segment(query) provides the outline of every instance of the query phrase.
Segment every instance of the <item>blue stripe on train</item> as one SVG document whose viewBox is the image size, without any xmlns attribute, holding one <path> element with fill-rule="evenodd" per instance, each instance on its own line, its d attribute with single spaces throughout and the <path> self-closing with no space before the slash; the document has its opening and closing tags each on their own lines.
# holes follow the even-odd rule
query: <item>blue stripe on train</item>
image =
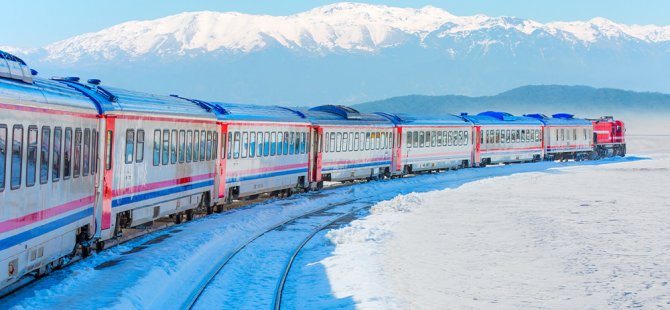
<svg viewBox="0 0 670 310">
<path fill-rule="evenodd" d="M 344 165 L 340 165 L 333 167 L 327 167 L 322 169 L 322 171 L 328 171 L 339 170 L 357 168 L 369 166 L 371 166 L 390 165 L 391 161 L 381 161 L 377 162 L 373 162 L 358 164 Z"/>
<path fill-rule="evenodd" d="M 244 181 L 252 180 L 257 179 L 273 177 L 285 175 L 305 173 L 309 170 L 306 168 L 301 168 L 299 169 L 287 170 L 253 175 L 249 175 L 237 177 L 230 178 L 226 179 L 226 182 L 229 183 Z"/>
<path fill-rule="evenodd" d="M 84 210 L 78 212 L 50 222 L 15 235 L 0 240 L 0 251 L 2 251 L 13 246 L 20 244 L 29 240 L 40 236 L 87 217 L 92 216 L 93 212 L 93 208 L 89 207 Z"/>
<path fill-rule="evenodd" d="M 120 198 L 116 199 L 112 201 L 112 206 L 113 208 L 125 205 L 168 195 L 186 191 L 207 186 L 212 186 L 215 180 L 211 179 L 206 181 L 179 186 L 161 190 L 145 193 L 137 195 Z"/>
</svg>

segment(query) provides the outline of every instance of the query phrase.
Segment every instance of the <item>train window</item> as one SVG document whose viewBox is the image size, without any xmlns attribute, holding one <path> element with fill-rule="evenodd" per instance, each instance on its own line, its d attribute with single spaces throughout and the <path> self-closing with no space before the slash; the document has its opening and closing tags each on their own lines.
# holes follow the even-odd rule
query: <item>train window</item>
<svg viewBox="0 0 670 310">
<path fill-rule="evenodd" d="M 436 142 L 438 147 L 441 146 L 442 146 L 443 136 L 443 132 L 441 131 L 437 131 L 437 133 Z"/>
<path fill-rule="evenodd" d="M 218 132 L 214 131 L 212 133 L 212 155 L 211 159 L 214 160 L 217 158 L 218 142 Z"/>
<path fill-rule="evenodd" d="M 135 152 L 134 149 L 135 144 L 134 140 L 135 132 L 133 129 L 128 129 L 126 132 L 126 141 L 125 160 L 125 164 L 129 164 L 133 162 L 133 157 Z"/>
<path fill-rule="evenodd" d="M 171 130 L 170 149 L 170 163 L 172 164 L 176 164 L 178 156 L 177 155 L 177 146 L 179 141 L 177 140 L 178 136 L 178 133 L 176 129 Z"/>
<path fill-rule="evenodd" d="M 145 138 L 145 134 L 144 130 L 137 130 L 136 143 L 136 162 L 139 163 L 143 162 L 144 154 Z"/>
<path fill-rule="evenodd" d="M 330 140 L 330 133 L 325 133 L 325 152 L 329 152 L 329 146 L 331 145 Z"/>
<path fill-rule="evenodd" d="M 349 134 L 350 133 L 346 132 L 342 134 L 342 152 L 346 152 L 349 148 Z"/>
<path fill-rule="evenodd" d="M 331 146 L 328 148 L 329 152 L 334 152 L 335 150 L 335 133 L 330 133 L 330 138 L 328 143 L 327 141 L 327 145 Z"/>
<path fill-rule="evenodd" d="M 406 140 L 407 148 L 412 148 L 412 140 L 413 134 L 410 130 L 409 132 L 408 130 Z"/>
<path fill-rule="evenodd" d="M 511 133 L 509 129 L 508 128 L 505 132 L 505 143 L 511 143 Z"/>
<path fill-rule="evenodd" d="M 111 170 L 113 161 L 113 152 L 112 154 L 113 148 L 113 131 L 109 130 L 107 131 L 106 144 L 106 163 L 105 161 L 106 166 L 105 169 L 107 170 Z M 66 130 L 66 138 L 67 136 L 67 128 Z"/>
<path fill-rule="evenodd" d="M 530 142 L 532 141 L 531 138 L 531 131 L 530 129 L 526 129 L 526 141 Z"/>
<path fill-rule="evenodd" d="M 234 135 L 233 154 L 233 158 L 237 159 L 240 155 L 240 134 L 239 132 L 235 132 Z"/>
<path fill-rule="evenodd" d="M 354 150 L 354 134 L 355 133 L 351 132 L 349 134 L 349 150 L 352 151 Z"/>
<path fill-rule="evenodd" d="M 521 143 L 526 142 L 527 138 L 526 140 L 527 134 L 527 130 L 523 129 L 521 131 Z"/>
<path fill-rule="evenodd" d="M 241 156 L 242 158 L 246 158 L 248 153 L 249 147 L 248 138 L 248 134 L 247 132 L 243 132 L 242 135 L 242 143 Z"/>
<path fill-rule="evenodd" d="M 229 159 L 232 158 L 233 146 L 233 135 L 230 131 L 228 134 L 227 149 L 227 155 Z"/>
<path fill-rule="evenodd" d="M 295 132 L 290 132 L 290 139 L 289 154 L 294 154 L 294 153 L 296 149 L 296 137 Z M 338 140 L 340 137 L 338 132 L 338 134 Z"/>
<path fill-rule="evenodd" d="M 85 176 L 89 175 L 90 163 L 90 128 L 89 130 L 88 128 L 84 130 L 83 152 L 83 161 L 82 163 L 83 171 L 82 175 Z"/>
<path fill-rule="evenodd" d="M 359 144 L 360 134 L 357 132 L 353 134 L 353 149 L 354 151 L 358 151 L 359 147 Z"/>
<path fill-rule="evenodd" d="M 306 137 L 307 137 L 305 132 L 302 132 L 302 135 L 300 147 L 300 152 L 301 154 L 305 154 L 306 150 Z"/>
<path fill-rule="evenodd" d="M 542 132 L 538 129 L 536 129 L 535 132 L 535 140 L 536 142 L 540 142 L 542 138 L 541 133 Z"/>
<path fill-rule="evenodd" d="M 437 145 L 437 138 L 436 131 L 432 131 L 431 136 L 431 146 L 434 147 Z"/>
<path fill-rule="evenodd" d="M 558 141 L 560 140 L 559 129 L 556 129 L 555 134 L 556 132 L 556 134 L 555 138 L 557 142 Z"/>
<path fill-rule="evenodd" d="M 199 157 L 199 147 L 200 133 L 198 130 L 194 130 L 193 137 L 193 153 L 192 151 L 193 158 L 193 162 L 197 162 Z"/>
<path fill-rule="evenodd" d="M 178 139 L 179 141 L 179 147 L 178 154 L 179 152 L 178 159 L 179 163 L 183 163 L 185 162 L 186 142 L 186 131 L 184 130 L 180 130 Z M 138 141 L 139 139 L 139 130 L 138 132 Z"/>
<path fill-rule="evenodd" d="M 221 138 L 221 159 L 227 158 L 226 157 L 226 152 L 227 140 L 227 136 L 225 132 L 223 132 Z"/>
<path fill-rule="evenodd" d="M 277 150 L 276 154 L 278 155 L 282 155 L 283 151 L 283 132 L 281 131 L 280 130 L 277 134 Z M 326 140 L 326 150 L 324 151 L 328 152 L 328 146 L 329 142 L 330 141 Z M 328 137 L 328 134 L 326 134 L 326 137 Z"/>
<path fill-rule="evenodd" d="M 505 143 L 505 130 L 500 130 L 500 143 Z"/>
<path fill-rule="evenodd" d="M 186 154 L 185 159 L 187 163 L 190 163 L 192 159 L 193 143 L 193 132 L 190 130 L 189 129 L 186 133 Z"/>
<path fill-rule="evenodd" d="M 40 153 L 40 184 L 44 184 L 48 183 L 49 167 L 50 145 L 51 131 L 50 127 L 42 126 L 42 131 Z M 0 169 L 3 169 L 3 170 L 0 174 L 0 179 L 4 180 L 4 161 L 4 155 L 0 155 L 3 161 L 2 161 Z M 4 144 L 4 139 L 1 132 L 0 133 L 0 144 Z M 0 145 L 0 148 L 4 148 L 4 145 Z M 4 187 L 4 183 L 0 188 L 0 190 Z M 0 131 L 3 129 L 0 126 Z M 2 149 L 0 152 L 4 152 Z M 5 132 L 6 134 L 6 127 Z"/>
<path fill-rule="evenodd" d="M 388 132 L 387 134 L 386 132 L 382 134 L 383 146 L 384 149 L 387 149 L 388 147 L 389 140 L 388 139 Z"/>
<path fill-rule="evenodd" d="M 250 131 L 249 144 L 249 157 L 251 158 L 255 157 L 256 143 L 256 133 L 252 131 L 251 133 Z M 245 145 L 246 145 L 246 141 L 243 137 L 243 141 L 245 141 Z M 244 152 L 243 153 L 243 157 L 245 157 Z"/>
<path fill-rule="evenodd" d="M 296 132 L 295 135 L 294 153 L 297 154 L 301 153 L 300 152 L 300 133 L 298 132 Z"/>
<path fill-rule="evenodd" d="M 419 143 L 419 147 L 424 147 L 425 132 L 423 131 L 419 131 L 419 137 L 418 139 Z"/>
<path fill-rule="evenodd" d="M 447 143 L 444 145 L 451 146 L 452 146 L 453 142 L 452 131 L 448 131 L 446 132 L 447 138 Z"/>
<path fill-rule="evenodd" d="M 369 132 L 365 133 L 364 147 L 363 149 L 365 150 L 369 150 L 370 148 L 370 141 L 371 137 Z"/>
<path fill-rule="evenodd" d="M 52 159 L 53 157 L 52 166 L 52 182 L 58 182 L 60 178 L 61 157 L 62 151 L 62 129 L 59 127 L 54 128 L 53 150 Z"/>
<path fill-rule="evenodd" d="M 289 151 L 289 132 L 284 132 L 284 140 L 283 149 L 284 147 L 283 153 L 284 155 L 288 155 Z M 331 151 L 334 146 L 334 145 L 335 144 L 331 145 Z M 332 138 L 332 133 L 331 136 Z"/>
<path fill-rule="evenodd" d="M 587 130 L 585 127 L 583 130 L 584 140 L 588 140 L 587 131 Z"/>
<path fill-rule="evenodd" d="M 563 129 L 560 130 L 561 141 L 565 141 L 565 130 Z"/>
<path fill-rule="evenodd" d="M 573 140 L 577 141 L 575 140 L 577 140 L 577 130 L 575 127 L 573 130 Z"/>
<path fill-rule="evenodd" d="M 211 131 L 207 131 L 207 139 L 206 137 L 207 142 L 206 159 L 208 161 L 212 159 L 212 144 L 213 142 L 212 133 Z"/>
<path fill-rule="evenodd" d="M 262 132 L 258 132 L 257 135 L 257 156 L 259 157 L 263 156 L 263 151 L 264 137 Z"/>
<path fill-rule="evenodd" d="M 166 165 L 169 163 L 170 159 L 169 155 L 170 135 L 170 130 L 166 129 L 164 129 L 162 135 L 163 140 L 162 145 L 162 154 L 161 152 L 162 160 L 162 165 Z"/>
<path fill-rule="evenodd" d="M 270 133 L 266 131 L 265 133 L 264 131 L 264 143 L 263 147 L 264 151 L 263 152 L 263 156 L 265 157 L 269 156 L 270 152 L 271 145 L 270 140 Z"/>
<path fill-rule="evenodd" d="M 21 182 L 22 163 L 23 137 L 23 127 L 20 125 L 14 125 L 13 129 L 12 138 L 12 146 L 11 169 L 11 189 L 16 189 L 20 188 Z"/>
<path fill-rule="evenodd" d="M 72 169 L 71 170 L 72 148 L 72 128 L 65 128 L 65 136 L 64 140 L 65 140 L 64 146 L 63 157 L 64 157 L 63 164 L 63 179 L 66 180 L 70 178 Z"/>
<path fill-rule="evenodd" d="M 201 132 L 200 141 L 200 161 L 204 161 L 205 160 L 206 150 L 206 133 L 203 129 Z"/>
<path fill-rule="evenodd" d="M 521 130 L 517 129 L 516 132 L 516 137 L 515 142 L 519 143 L 520 141 L 521 143 Z"/>
<path fill-rule="evenodd" d="M 394 143 L 395 139 L 394 138 L 394 134 L 393 132 L 389 132 L 389 148 L 393 149 L 392 148 L 394 147 Z"/>
<path fill-rule="evenodd" d="M 535 140 L 535 132 L 534 130 L 530 130 L 530 139 L 527 141 L 534 142 Z"/>
<path fill-rule="evenodd" d="M 374 137 L 375 137 L 374 142 L 374 149 L 380 149 L 381 147 L 381 137 L 379 132 L 375 132 L 377 133 L 373 133 Z"/>
<path fill-rule="evenodd" d="M 277 133 L 275 132 L 271 132 L 270 153 L 271 156 L 275 156 L 277 151 L 276 152 L 277 146 Z"/>
<path fill-rule="evenodd" d="M 36 182 L 36 175 L 38 147 L 38 128 L 35 126 L 29 126 L 28 133 L 27 153 L 26 174 L 26 187 L 34 186 Z"/>
<path fill-rule="evenodd" d="M 5 124 L 0 124 L 0 192 L 4 191 L 5 184 L 6 164 L 6 160 L 7 138 L 7 128 Z"/>
<path fill-rule="evenodd" d="M 76 130 L 75 128 L 74 150 L 74 155 L 73 159 L 74 163 L 73 162 L 74 172 L 73 174 L 75 178 L 76 178 L 80 176 L 81 168 L 81 156 L 82 134 L 82 130 L 77 128 Z"/>
<path fill-rule="evenodd" d="M 92 130 L 91 157 L 91 174 L 93 175 L 97 173 L 98 157 L 98 133 L 96 130 Z"/>
<path fill-rule="evenodd" d="M 335 143 L 336 147 L 336 151 L 339 152 L 341 151 L 342 133 L 338 132 L 337 134 L 336 132 L 336 138 Z"/>
<path fill-rule="evenodd" d="M 159 130 L 155 130 L 154 133 L 154 137 L 153 158 L 153 165 L 156 166 L 160 164 L 160 151 L 161 135 L 161 131 Z"/>
<path fill-rule="evenodd" d="M 463 134 L 464 132 L 464 145 L 468 145 L 470 144 L 469 141 L 469 135 L 468 131 L 464 131 Z"/>
</svg>

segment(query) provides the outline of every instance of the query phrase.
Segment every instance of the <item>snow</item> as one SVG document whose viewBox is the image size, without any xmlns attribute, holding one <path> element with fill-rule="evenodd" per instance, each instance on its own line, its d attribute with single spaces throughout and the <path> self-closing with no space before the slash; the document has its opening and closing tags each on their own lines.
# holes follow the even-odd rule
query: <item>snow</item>
<svg viewBox="0 0 670 310">
<path fill-rule="evenodd" d="M 134 58 L 149 54 L 160 56 L 208 53 L 219 51 L 234 53 L 249 53 L 277 46 L 289 49 L 301 49 L 313 54 L 321 54 L 341 51 L 370 53 L 416 41 L 423 43 L 424 39 L 434 33 L 440 38 L 461 38 L 487 32 L 492 29 L 519 32 L 529 36 L 539 30 L 571 43 L 594 43 L 601 39 L 633 39 L 651 43 L 670 41 L 670 26 L 640 25 L 619 24 L 603 18 L 596 18 L 586 21 L 540 23 L 533 20 L 510 17 L 492 17 L 484 15 L 456 16 L 443 9 L 427 6 L 419 9 L 357 3 L 342 2 L 318 7 L 308 11 L 286 16 L 256 15 L 233 12 L 216 12 L 210 11 L 188 12 L 151 20 L 125 22 L 96 32 L 86 33 L 45 46 L 46 60 L 72 63 L 84 57 L 91 57 L 95 59 L 111 59 L 123 55 Z M 24 53 L 34 53 L 34 49 Z"/>
<path fill-rule="evenodd" d="M 443 308 L 445 304 L 455 308 L 480 308 L 494 306 L 505 308 L 564 308 L 568 306 L 603 308 L 630 306 L 664 306 L 670 299 L 667 280 L 670 263 L 670 244 L 666 221 L 669 216 L 667 183 L 670 160 L 667 149 L 657 149 L 669 136 L 644 137 L 631 137 L 631 151 L 652 157 L 637 156 L 579 163 L 559 163 L 547 162 L 460 170 L 387 181 L 365 183 L 269 201 L 172 227 L 113 248 L 58 271 L 14 295 L 0 301 L 0 308 L 81 308 L 146 309 L 183 307 L 190 293 L 202 285 L 218 261 L 255 235 L 286 220 L 331 204 L 356 199 L 358 204 L 370 202 L 374 206 L 349 225 L 319 232 L 297 257 L 285 288 L 285 305 L 297 308 Z M 206 289 L 199 308 L 265 308 L 271 306 L 272 291 L 287 258 L 309 230 L 327 217 L 315 216 L 298 222 L 289 229 L 266 235 L 239 257 Z"/>
<path fill-rule="evenodd" d="M 632 151 L 652 156 L 653 160 L 630 161 L 610 164 L 565 167 L 479 180 L 456 187 L 426 193 L 402 195 L 374 207 L 368 216 L 338 230 L 330 231 L 327 236 L 336 246 L 331 255 L 317 262 L 325 268 L 334 297 L 347 300 L 361 308 L 406 308 L 435 309 L 447 305 L 451 308 L 575 308 L 668 307 L 670 303 L 670 228 L 667 223 L 670 213 L 670 192 L 666 189 L 670 181 L 670 136 L 629 138 Z"/>
</svg>

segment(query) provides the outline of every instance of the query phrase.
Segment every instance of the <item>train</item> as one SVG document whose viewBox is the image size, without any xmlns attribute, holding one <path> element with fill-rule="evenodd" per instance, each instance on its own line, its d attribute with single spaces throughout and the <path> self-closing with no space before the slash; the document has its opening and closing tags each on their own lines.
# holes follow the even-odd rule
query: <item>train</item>
<svg viewBox="0 0 670 310">
<path fill-rule="evenodd" d="M 585 160 L 626 155 L 625 123 L 612 117 L 583 119 L 564 113 L 549 116 L 541 114 L 514 115 L 503 112 L 488 111 L 477 114 L 441 115 L 411 115 L 386 112 L 364 113 L 347 106 L 327 105 L 304 109 L 207 101 L 175 95 L 158 95 L 105 86 L 97 79 L 82 80 L 77 77 L 42 78 L 21 59 L 0 50 L 0 290 L 8 287 L 26 275 L 41 276 L 65 265 L 74 257 L 85 257 L 121 236 L 124 229 L 146 225 L 159 218 L 170 217 L 177 223 L 192 219 L 196 211 L 210 213 L 223 211 L 223 206 L 237 200 L 253 199 L 263 194 L 282 197 L 298 192 L 322 189 L 324 182 L 343 182 L 403 177 L 410 174 L 545 160 Z"/>
</svg>

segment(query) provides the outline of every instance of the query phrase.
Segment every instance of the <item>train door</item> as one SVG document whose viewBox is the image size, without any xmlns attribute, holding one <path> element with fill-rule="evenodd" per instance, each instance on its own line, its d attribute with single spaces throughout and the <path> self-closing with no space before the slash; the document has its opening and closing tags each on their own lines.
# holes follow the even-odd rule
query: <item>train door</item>
<svg viewBox="0 0 670 310">
<path fill-rule="evenodd" d="M 218 169 L 216 169 L 216 176 L 215 180 L 216 184 L 215 186 L 219 203 L 223 203 L 225 201 L 226 189 L 226 174 L 227 154 L 228 150 L 225 148 L 228 144 L 227 138 L 228 136 L 228 124 L 223 123 L 219 123 L 220 139 L 219 138 L 220 144 L 219 148 L 220 152 L 219 158 L 217 159 L 218 163 Z"/>
<path fill-rule="evenodd" d="M 310 184 L 314 184 L 318 187 L 320 187 L 319 185 L 322 180 L 322 173 L 321 175 L 322 168 L 323 136 L 323 128 L 315 126 L 310 129 L 311 142 L 310 149 L 308 175 Z"/>
<path fill-rule="evenodd" d="M 114 141 L 116 117 L 108 115 L 104 117 L 101 127 L 101 133 L 99 139 L 99 149 L 98 154 L 101 154 L 98 164 L 99 169 L 102 180 L 102 189 L 95 191 L 99 197 L 96 200 L 96 212 L 95 210 L 96 222 L 100 224 L 96 226 L 96 237 L 107 239 L 113 236 L 112 217 L 112 209 L 113 189 L 114 175 L 113 170 L 114 158 Z"/>
<path fill-rule="evenodd" d="M 481 144 L 483 141 L 483 136 L 481 132 L 481 126 L 476 126 L 475 125 L 474 130 L 475 128 L 473 138 L 474 138 L 473 145 L 474 147 L 472 151 L 473 154 L 472 159 L 473 160 L 471 166 L 478 167 L 481 163 Z"/>
<path fill-rule="evenodd" d="M 403 133 L 402 127 L 397 126 L 393 128 L 395 137 L 394 141 L 393 162 L 392 168 L 394 169 L 393 174 L 397 174 L 402 173 L 402 139 Z"/>
</svg>

